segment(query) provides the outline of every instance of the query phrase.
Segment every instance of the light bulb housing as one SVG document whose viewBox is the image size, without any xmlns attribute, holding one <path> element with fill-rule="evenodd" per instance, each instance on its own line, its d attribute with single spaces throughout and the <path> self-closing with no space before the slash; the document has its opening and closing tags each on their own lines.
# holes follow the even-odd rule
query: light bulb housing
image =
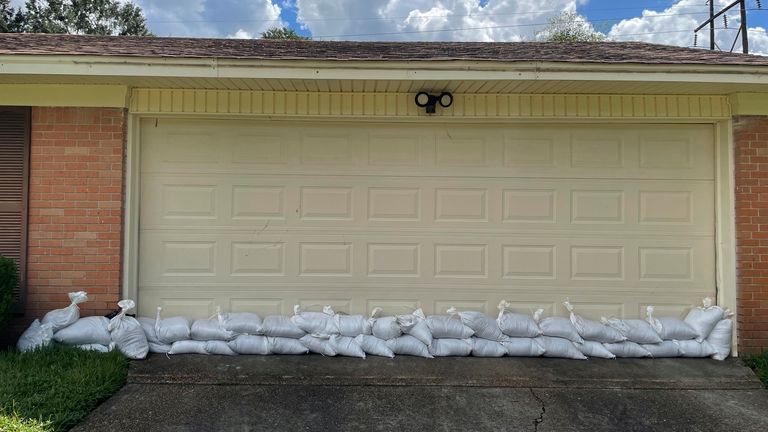
<svg viewBox="0 0 768 432">
<path fill-rule="evenodd" d="M 421 108 L 425 108 L 425 112 L 429 114 L 434 114 L 436 111 L 436 106 L 438 103 L 441 107 L 446 108 L 452 105 L 453 97 L 450 92 L 443 92 L 438 95 L 433 95 L 423 91 L 420 91 L 415 96 L 414 101 L 417 106 Z"/>
</svg>

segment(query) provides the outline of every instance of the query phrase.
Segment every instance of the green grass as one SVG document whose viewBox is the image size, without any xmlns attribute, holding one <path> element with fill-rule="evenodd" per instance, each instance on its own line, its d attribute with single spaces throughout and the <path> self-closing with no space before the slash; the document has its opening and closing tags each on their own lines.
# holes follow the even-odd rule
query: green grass
<svg viewBox="0 0 768 432">
<path fill-rule="evenodd" d="M 43 421 L 32 419 L 25 419 L 16 412 L 10 413 L 6 413 L 0 409 L 0 432 L 52 432 L 53 430 L 50 421 Z"/>
<path fill-rule="evenodd" d="M 746 365 L 754 370 L 756 374 L 768 389 L 768 350 L 762 352 L 762 354 L 757 355 L 746 358 L 744 361 Z"/>
<path fill-rule="evenodd" d="M 72 347 L 54 346 L 38 351 L 23 353 L 11 350 L 0 353 L 0 415 L 5 415 L 0 421 L 0 431 L 30 431 L 47 430 L 64 431 L 75 425 L 101 402 L 121 388 L 127 375 L 128 360 L 116 350 L 109 353 L 100 353 L 85 351 Z M 36 429 L 32 426 L 21 426 L 17 429 L 3 427 L 3 420 L 9 424 L 21 423 L 26 419 L 41 422 L 50 422 L 50 429 Z"/>
</svg>

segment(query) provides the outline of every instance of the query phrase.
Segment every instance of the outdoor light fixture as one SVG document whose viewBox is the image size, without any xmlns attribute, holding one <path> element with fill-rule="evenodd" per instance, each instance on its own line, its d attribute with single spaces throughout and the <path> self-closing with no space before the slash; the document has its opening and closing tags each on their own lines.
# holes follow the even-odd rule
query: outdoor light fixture
<svg viewBox="0 0 768 432">
<path fill-rule="evenodd" d="M 453 101 L 453 95 L 449 92 L 443 92 L 439 95 L 432 95 L 425 92 L 418 92 L 415 97 L 415 102 L 418 107 L 425 108 L 426 113 L 433 114 L 436 112 L 436 104 L 440 104 L 444 108 L 450 107 Z"/>
</svg>

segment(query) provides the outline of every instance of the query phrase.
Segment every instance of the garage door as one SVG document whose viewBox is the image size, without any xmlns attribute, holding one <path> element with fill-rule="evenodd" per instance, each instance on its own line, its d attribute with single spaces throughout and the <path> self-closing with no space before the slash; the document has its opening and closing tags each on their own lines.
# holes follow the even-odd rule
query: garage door
<svg viewBox="0 0 768 432">
<path fill-rule="evenodd" d="M 312 123 L 229 120 L 150 119 L 141 122 L 141 184 L 139 242 L 139 313 L 149 314 L 160 304 L 170 312 L 200 317 L 211 315 L 216 304 L 225 310 L 288 314 L 295 302 L 311 309 L 327 303 L 342 311 L 361 313 L 377 305 L 392 313 L 403 313 L 420 306 L 428 313 L 443 311 L 450 306 L 493 312 L 502 297 L 524 312 L 543 306 L 549 313 L 563 313 L 560 303 L 567 296 L 587 315 L 637 317 L 651 303 L 662 313 L 677 314 L 715 292 L 714 153 L 712 125 L 619 124 L 514 124 Z"/>
</svg>

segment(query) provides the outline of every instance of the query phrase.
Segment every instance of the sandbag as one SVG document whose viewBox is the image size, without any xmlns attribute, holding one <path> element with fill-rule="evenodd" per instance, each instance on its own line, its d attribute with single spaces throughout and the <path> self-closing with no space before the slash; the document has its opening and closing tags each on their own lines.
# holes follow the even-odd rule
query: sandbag
<svg viewBox="0 0 768 432">
<path fill-rule="evenodd" d="M 172 344 L 178 341 L 190 340 L 190 331 L 191 323 L 189 319 L 179 316 L 161 319 L 162 307 L 158 307 L 155 322 L 155 330 L 158 341 L 163 344 Z"/>
<path fill-rule="evenodd" d="M 183 340 L 181 341 L 177 341 L 172 344 L 168 354 L 172 355 L 179 354 L 199 354 L 208 355 L 208 351 L 206 349 L 206 341 Z"/>
<path fill-rule="evenodd" d="M 458 312 L 463 324 L 473 330 L 475 337 L 497 341 L 503 341 L 508 337 L 502 333 L 498 326 L 497 321 L 482 312 L 472 311 Z M 451 308 L 447 311 L 450 315 L 456 313 L 456 308 Z"/>
<path fill-rule="evenodd" d="M 112 342 L 109 331 L 107 329 L 110 320 L 102 316 L 92 316 L 79 319 L 72 324 L 54 333 L 54 340 L 65 345 L 88 345 L 95 344 L 103 346 L 107 346 Z"/>
<path fill-rule="evenodd" d="M 281 315 L 269 315 L 262 321 L 261 333 L 266 336 L 272 337 L 291 338 L 298 339 L 304 336 L 306 332 L 297 327 L 289 317 Z"/>
<path fill-rule="evenodd" d="M 373 309 L 370 318 L 372 321 L 372 335 L 380 339 L 387 340 L 397 338 L 403 334 L 401 327 L 397 324 L 397 318 L 393 316 L 383 317 L 378 317 L 378 314 L 383 310 L 377 307 Z"/>
<path fill-rule="evenodd" d="M 537 323 L 542 332 L 542 335 L 546 336 L 564 338 L 576 343 L 582 343 L 584 340 L 579 334 L 576 328 L 574 327 L 569 318 L 559 317 L 549 317 L 541 319 L 541 316 L 545 309 L 537 309 L 534 313 L 533 318 Z"/>
<path fill-rule="evenodd" d="M 338 334 L 338 329 L 333 318 L 334 312 L 330 306 L 325 306 L 322 312 L 301 311 L 300 305 L 294 305 L 294 314 L 290 320 L 300 329 L 309 334 L 316 334 L 325 335 Z"/>
<path fill-rule="evenodd" d="M 430 354 L 435 357 L 462 357 L 469 356 L 473 348 L 473 342 L 469 339 L 450 339 L 442 338 L 433 340 L 432 344 L 428 348 Z"/>
<path fill-rule="evenodd" d="M 264 336 L 248 335 L 240 335 L 228 342 L 229 347 L 236 353 L 246 355 L 267 355 L 271 354 L 270 345 L 268 338 Z"/>
<path fill-rule="evenodd" d="M 395 354 L 387 345 L 387 342 L 374 336 L 361 334 L 355 337 L 356 342 L 358 343 L 366 354 L 384 357 L 394 358 Z"/>
<path fill-rule="evenodd" d="M 575 343 L 576 348 L 580 350 L 582 353 L 588 357 L 611 359 L 613 359 L 617 357 L 611 352 L 601 343 L 593 341 L 584 341 L 580 343 Z"/>
<path fill-rule="evenodd" d="M 224 328 L 228 331 L 234 334 L 241 334 L 256 335 L 260 334 L 262 325 L 262 319 L 258 314 L 246 312 L 240 313 L 228 313 L 223 315 Z"/>
<path fill-rule="evenodd" d="M 77 305 L 88 300 L 87 294 L 85 291 L 69 292 L 68 294 L 71 304 L 65 308 L 53 310 L 45 314 L 41 321 L 41 324 L 48 324 L 54 333 L 76 322 L 79 318 L 79 308 Z"/>
<path fill-rule="evenodd" d="M 429 347 L 433 340 L 432 334 L 422 310 L 417 308 L 412 314 L 404 315 L 400 315 L 396 317 L 397 323 L 401 328 L 403 333 L 410 335 L 416 338 Z"/>
<path fill-rule="evenodd" d="M 336 313 L 333 317 L 335 328 L 341 336 L 355 337 L 359 335 L 370 335 L 372 331 L 372 321 L 362 315 L 348 315 L 340 313 Z"/>
<path fill-rule="evenodd" d="M 534 339 L 544 350 L 542 356 L 546 357 L 575 359 L 586 360 L 587 358 L 575 345 L 574 343 L 567 339 L 545 336 L 540 336 Z"/>
<path fill-rule="evenodd" d="M 137 320 L 145 333 L 148 343 L 162 344 L 157 337 L 157 334 L 155 328 L 155 320 L 151 318 L 145 317 L 138 317 Z"/>
<path fill-rule="evenodd" d="M 498 306 L 499 312 L 497 319 L 497 323 L 501 332 L 508 336 L 513 337 L 533 338 L 542 334 L 541 330 L 533 318 L 527 315 L 512 312 L 508 309 L 511 305 L 507 300 L 501 300 Z"/>
<path fill-rule="evenodd" d="M 48 346 L 53 338 L 53 332 L 51 324 L 43 324 L 36 318 L 27 329 L 22 334 L 17 342 L 17 349 L 22 352 L 26 352 L 42 348 Z"/>
<path fill-rule="evenodd" d="M 695 339 L 699 333 L 689 325 L 683 321 L 679 319 L 671 317 L 662 317 L 658 318 L 654 317 L 654 306 L 646 306 L 647 315 L 646 320 L 652 328 L 660 337 L 663 341 L 670 340 L 686 340 Z"/>
<path fill-rule="evenodd" d="M 646 344 L 640 345 L 650 353 L 653 358 L 672 358 L 680 356 L 679 346 L 677 341 L 669 340 L 665 340 L 660 343 L 656 344 Z"/>
<path fill-rule="evenodd" d="M 149 352 L 150 353 L 157 353 L 164 354 L 169 353 L 170 349 L 171 349 L 172 345 L 168 344 L 164 344 L 155 342 L 148 342 Z"/>
<path fill-rule="evenodd" d="M 624 342 L 612 343 L 605 343 L 603 344 L 605 348 L 617 357 L 622 358 L 640 358 L 651 357 L 652 355 L 649 351 L 645 349 L 640 345 L 634 342 L 628 341 L 622 341 Z"/>
<path fill-rule="evenodd" d="M 201 319 L 195 320 L 191 327 L 190 335 L 193 340 L 206 341 L 216 340 L 225 341 L 231 340 L 235 335 L 233 332 L 226 329 L 224 318 L 221 312 L 220 306 L 216 306 L 216 314 L 211 319 Z"/>
<path fill-rule="evenodd" d="M 570 302 L 566 300 L 563 304 L 570 313 L 570 320 L 582 338 L 588 340 L 605 343 L 611 343 L 620 342 L 626 340 L 625 336 L 615 329 L 601 323 L 587 319 L 575 313 L 574 308 Z"/>
<path fill-rule="evenodd" d="M 329 339 L 329 344 L 336 353 L 341 356 L 350 357 L 365 358 L 365 353 L 362 347 L 357 342 L 354 337 L 338 335 L 331 335 Z"/>
<path fill-rule="evenodd" d="M 602 323 L 617 330 L 629 341 L 639 344 L 651 344 L 660 343 L 663 341 L 659 336 L 646 321 L 638 319 L 631 319 L 607 318 L 603 317 L 601 320 Z"/>
<path fill-rule="evenodd" d="M 402 336 L 385 341 L 387 345 L 395 354 L 402 355 L 407 355 L 428 358 L 434 358 L 429 352 L 427 345 L 411 335 L 402 335 Z"/>
<path fill-rule="evenodd" d="M 308 350 L 298 339 L 281 337 L 269 337 L 268 340 L 271 353 L 275 354 L 294 355 L 307 354 Z"/>
<path fill-rule="evenodd" d="M 685 341 L 677 341 L 681 357 L 699 358 L 712 356 L 718 352 L 710 343 L 705 340 L 701 342 L 694 340 L 687 340 Z"/>
<path fill-rule="evenodd" d="M 515 357 L 537 357 L 545 354 L 546 350 L 543 345 L 539 343 L 538 338 L 521 338 L 511 337 L 501 343 L 505 347 L 508 356 Z"/>
<path fill-rule="evenodd" d="M 331 346 L 329 342 L 329 335 L 316 336 L 310 335 L 306 335 L 298 340 L 311 352 L 325 356 L 336 356 L 337 352 Z"/>
<path fill-rule="evenodd" d="M 472 337 L 471 339 L 473 346 L 471 355 L 477 357 L 502 357 L 507 355 L 507 349 L 502 342 L 488 340 L 480 338 Z"/>
<path fill-rule="evenodd" d="M 713 298 L 707 297 L 703 299 L 703 306 L 692 308 L 683 321 L 690 325 L 697 333 L 696 340 L 700 342 L 707 338 L 718 322 L 725 318 L 725 310 L 719 306 L 712 304 Z"/>
<path fill-rule="evenodd" d="M 217 355 L 227 355 L 231 356 L 239 354 L 234 351 L 229 347 L 228 342 L 220 340 L 210 340 L 205 342 L 205 350 L 208 354 Z"/>
<path fill-rule="evenodd" d="M 135 302 L 129 299 L 125 299 L 118 302 L 118 305 L 121 309 L 120 313 L 114 317 L 109 321 L 108 328 L 112 340 L 115 344 L 116 348 L 120 351 L 127 357 L 131 359 L 143 359 L 147 356 L 149 349 L 148 342 L 145 333 L 140 324 L 135 318 L 126 316 L 127 311 L 135 307 Z"/>
<path fill-rule="evenodd" d="M 730 317 L 733 314 L 726 313 L 727 318 L 726 318 L 717 323 L 707 338 L 706 341 L 710 343 L 716 352 L 712 356 L 713 359 L 722 361 L 729 356 L 731 348 L 733 323 Z"/>
<path fill-rule="evenodd" d="M 474 333 L 474 331 L 463 323 L 457 314 L 451 315 L 432 315 L 426 317 L 426 321 L 433 338 L 442 339 L 442 338 L 459 339 L 466 339 L 471 337 Z"/>
<path fill-rule="evenodd" d="M 91 351 L 104 353 L 112 351 L 115 346 L 111 341 L 108 345 L 96 344 L 97 343 L 91 344 L 84 344 L 74 345 L 78 348 L 85 351 Z"/>
</svg>

